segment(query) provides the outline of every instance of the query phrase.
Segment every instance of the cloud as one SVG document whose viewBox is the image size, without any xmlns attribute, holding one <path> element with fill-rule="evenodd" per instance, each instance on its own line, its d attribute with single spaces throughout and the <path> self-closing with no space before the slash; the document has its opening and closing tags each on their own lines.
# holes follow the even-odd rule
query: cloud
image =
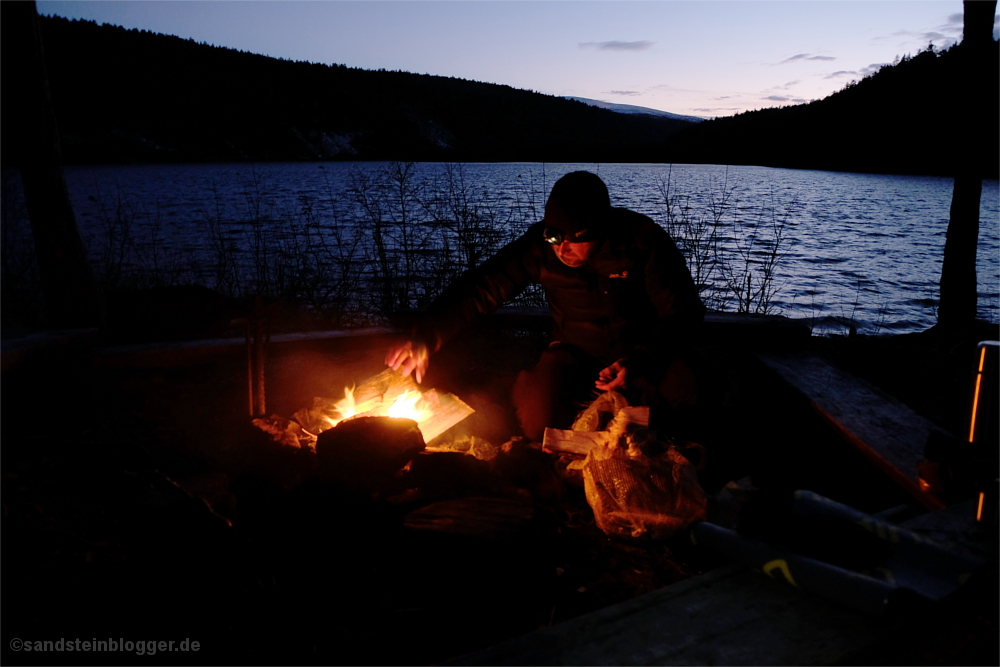
<svg viewBox="0 0 1000 667">
<path fill-rule="evenodd" d="M 955 13 L 948 16 L 946 23 L 937 29 L 952 36 L 957 40 L 961 38 L 964 30 L 964 17 L 962 13 Z M 997 16 L 994 19 L 994 25 L 997 25 Z"/>
<path fill-rule="evenodd" d="M 841 70 L 830 73 L 823 77 L 825 80 L 840 79 L 849 77 L 858 80 L 862 79 L 877 72 L 889 63 L 873 63 L 858 70 Z"/>
<path fill-rule="evenodd" d="M 837 59 L 835 57 L 818 55 L 802 54 L 797 54 L 778 63 L 779 65 L 784 64 L 801 61 L 833 61 Z"/>
<path fill-rule="evenodd" d="M 789 104 L 801 104 L 807 102 L 804 98 L 800 98 L 778 95 L 771 95 L 761 98 L 766 101 L 779 102 Z"/>
<path fill-rule="evenodd" d="M 591 49 L 617 51 L 644 51 L 649 49 L 656 43 L 644 40 L 638 41 L 616 41 L 594 42 L 579 43 L 579 47 L 583 49 Z"/>
<path fill-rule="evenodd" d="M 917 44 L 921 50 L 931 43 L 935 43 L 935 50 L 947 49 L 959 42 L 963 33 L 962 14 L 949 16 L 948 22 L 935 30 L 917 31 L 908 31 L 902 30 L 891 34 L 893 38 L 903 38 L 906 42 L 897 46 L 900 48 L 907 48 Z M 879 37 L 874 41 L 883 41 Z M 958 22 L 954 21 L 957 16 Z"/>
<path fill-rule="evenodd" d="M 643 94 L 638 91 L 616 90 L 606 91 L 608 94 L 624 96 L 640 96 Z"/>
<path fill-rule="evenodd" d="M 940 32 L 934 31 L 929 31 L 924 33 L 923 34 L 923 39 L 929 43 L 932 42 L 939 42 L 951 39 Z"/>
</svg>

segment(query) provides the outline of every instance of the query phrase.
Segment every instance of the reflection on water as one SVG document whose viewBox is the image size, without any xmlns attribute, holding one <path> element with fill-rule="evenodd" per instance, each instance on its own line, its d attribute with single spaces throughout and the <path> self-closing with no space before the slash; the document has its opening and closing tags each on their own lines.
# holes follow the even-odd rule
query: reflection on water
<svg viewBox="0 0 1000 667">
<path fill-rule="evenodd" d="M 675 232 L 679 221 L 706 223 L 732 258 L 742 242 L 756 266 L 765 261 L 768 237 L 776 224 L 782 227 L 769 310 L 841 331 L 852 318 L 861 332 L 902 332 L 923 329 L 933 324 L 952 189 L 952 179 L 707 165 L 501 163 L 460 165 L 418 164 L 405 174 L 406 186 L 373 191 L 376 175 L 390 166 L 383 163 L 281 163 L 250 166 L 244 164 L 69 167 L 66 176 L 81 229 L 97 262 L 116 261 L 106 239 L 115 234 L 130 236 L 134 243 L 153 243 L 126 261 L 179 261 L 210 287 L 226 287 L 225 281 L 246 280 L 218 265 L 225 252 L 241 254 L 259 263 L 280 254 L 299 255 L 303 275 L 342 262 L 341 280 L 327 286 L 333 291 L 362 288 L 354 278 L 365 269 L 378 270 L 378 261 L 409 261 L 410 269 L 426 275 L 412 293 L 427 299 L 460 269 L 473 264 L 540 217 L 547 191 L 560 175 L 578 168 L 596 172 L 607 182 L 615 204 L 645 213 Z M 1000 219 L 997 180 L 984 182 L 978 268 L 981 318 L 1000 321 Z M 399 284 L 383 285 L 386 307 L 403 305 Z M 451 252 L 455 270 L 445 271 L 436 253 Z M 723 279 L 717 272 L 710 280 L 719 288 Z M 380 235 L 385 253 L 374 250 Z M 367 248 L 358 236 L 368 234 Z"/>
</svg>

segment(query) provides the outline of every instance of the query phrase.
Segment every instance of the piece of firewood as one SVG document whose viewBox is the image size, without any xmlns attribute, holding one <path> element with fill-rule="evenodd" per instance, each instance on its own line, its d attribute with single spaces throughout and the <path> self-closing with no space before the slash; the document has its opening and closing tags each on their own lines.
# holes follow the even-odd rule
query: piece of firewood
<svg viewBox="0 0 1000 667">
<path fill-rule="evenodd" d="M 649 425 L 650 411 L 649 407 L 643 406 L 627 406 L 618 411 L 615 417 L 615 421 L 619 421 L 624 424 L 647 427 Z"/>
<path fill-rule="evenodd" d="M 550 452 L 565 452 L 586 456 L 595 446 L 608 446 L 612 434 L 606 431 L 580 431 L 546 428 L 543 440 L 543 451 Z"/>
<path fill-rule="evenodd" d="M 301 410 L 293 416 L 307 431 L 318 434 L 330 428 L 345 417 L 349 419 L 360 417 L 381 417 L 390 416 L 390 409 L 397 400 L 407 394 L 414 395 L 419 394 L 420 398 L 415 407 L 419 409 L 425 409 L 429 412 L 420 418 L 412 417 L 417 421 L 425 442 L 431 441 L 470 415 L 475 411 L 455 395 L 448 393 L 440 393 L 433 389 L 422 393 L 411 376 L 404 377 L 390 368 L 369 378 L 348 393 L 353 397 L 350 414 L 341 414 L 341 404 L 345 403 L 345 399 L 315 398 L 312 408 Z M 411 415 L 391 415 L 409 417 Z"/>
<path fill-rule="evenodd" d="M 433 393 L 435 402 L 432 415 L 428 418 L 419 422 L 419 426 L 426 442 L 430 442 L 449 429 L 460 422 L 473 413 L 474 409 L 453 394 L 447 393 L 440 393 L 433 390 L 424 393 L 424 397 L 429 399 Z"/>
<path fill-rule="evenodd" d="M 608 430 L 599 431 L 567 430 L 546 428 L 543 440 L 543 450 L 550 452 L 563 452 L 581 455 L 587 455 L 594 447 L 615 444 L 620 436 L 649 426 L 649 408 L 642 406 L 621 406 L 608 426 Z M 574 424 L 575 429 L 579 424 Z"/>
</svg>

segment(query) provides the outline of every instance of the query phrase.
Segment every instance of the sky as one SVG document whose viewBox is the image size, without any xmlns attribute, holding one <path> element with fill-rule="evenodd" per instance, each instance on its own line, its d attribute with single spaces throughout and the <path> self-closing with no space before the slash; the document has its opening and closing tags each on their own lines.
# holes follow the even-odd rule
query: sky
<svg viewBox="0 0 1000 667">
<path fill-rule="evenodd" d="M 506 85 L 552 95 L 581 97 L 702 117 L 726 116 L 747 110 L 803 103 L 830 95 L 900 56 L 913 55 L 929 47 L 946 48 L 962 38 L 962 0 L 500 0 L 389 1 L 379 0 L 159 0 L 63 1 L 37 0 L 38 13 L 137 28 L 289 60 L 431 74 Z"/>
</svg>

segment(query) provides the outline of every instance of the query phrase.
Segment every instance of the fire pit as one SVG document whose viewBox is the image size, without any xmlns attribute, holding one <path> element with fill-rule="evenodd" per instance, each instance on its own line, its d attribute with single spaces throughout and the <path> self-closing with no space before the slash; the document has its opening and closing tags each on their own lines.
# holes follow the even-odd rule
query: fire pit
<svg viewBox="0 0 1000 667">
<path fill-rule="evenodd" d="M 430 442 L 475 411 L 455 395 L 432 390 L 421 392 L 411 377 L 403 377 L 390 368 L 353 388 L 345 388 L 344 397 L 339 399 L 316 397 L 311 407 L 298 410 L 291 420 L 275 415 L 253 420 L 254 425 L 271 434 L 276 441 L 289 446 L 315 448 L 320 434 L 344 422 L 361 417 L 382 417 L 411 419 L 415 422 L 425 443 Z"/>
</svg>

